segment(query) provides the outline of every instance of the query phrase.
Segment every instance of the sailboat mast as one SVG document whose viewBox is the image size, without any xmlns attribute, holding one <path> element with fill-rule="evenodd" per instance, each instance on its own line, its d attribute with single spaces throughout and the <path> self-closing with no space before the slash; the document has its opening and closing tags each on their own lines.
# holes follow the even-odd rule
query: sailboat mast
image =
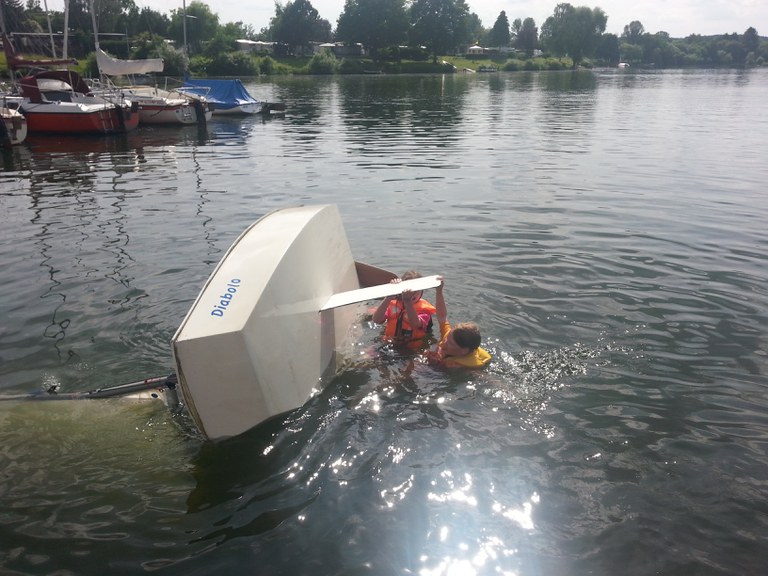
<svg viewBox="0 0 768 576">
<path fill-rule="evenodd" d="M 99 41 L 97 24 L 96 15 L 95 4 L 95 0 L 89 0 L 89 6 L 90 10 L 92 19 L 92 24 L 94 33 L 95 41 L 95 45 L 97 52 L 99 49 Z"/>
<path fill-rule="evenodd" d="M 68 33 L 69 11 L 69 0 L 64 0 L 64 26 L 63 49 L 63 59 L 67 59 L 68 55 Z"/>
<path fill-rule="evenodd" d="M 44 5 L 48 27 L 49 32 L 49 36 L 51 44 L 52 56 L 55 60 L 56 56 L 56 50 L 52 28 L 51 20 L 50 15 L 47 4 L 47 0 L 44 0 Z"/>
<path fill-rule="evenodd" d="M 182 0 L 183 13 L 182 17 L 183 25 L 183 47 L 184 55 L 188 57 L 187 38 L 187 32 L 186 21 L 187 17 L 186 12 L 186 0 Z"/>
</svg>

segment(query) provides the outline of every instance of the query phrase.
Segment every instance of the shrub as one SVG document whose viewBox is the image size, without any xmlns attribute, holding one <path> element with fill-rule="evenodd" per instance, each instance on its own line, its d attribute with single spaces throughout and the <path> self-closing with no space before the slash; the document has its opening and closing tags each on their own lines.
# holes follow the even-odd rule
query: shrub
<svg viewBox="0 0 768 576">
<path fill-rule="evenodd" d="M 88 54 L 84 64 L 84 69 L 85 75 L 94 78 L 99 78 L 100 74 L 97 63 L 96 56 L 95 52 Z"/>
<path fill-rule="evenodd" d="M 525 61 L 524 66 L 524 70 L 529 71 L 538 71 L 542 69 L 540 64 L 539 59 L 530 59 Z"/>
<path fill-rule="evenodd" d="M 209 75 L 208 71 L 212 62 L 210 58 L 200 55 L 192 57 L 189 61 L 189 71 L 196 75 L 206 76 Z M 167 73 L 167 75 L 183 75 L 183 71 L 176 73 Z M 166 71 L 168 70 L 167 63 L 166 64 Z"/>
<path fill-rule="evenodd" d="M 157 47 L 157 53 L 158 57 L 162 58 L 164 62 L 164 69 L 163 73 L 167 76 L 175 76 L 180 77 L 184 75 L 184 72 L 190 62 L 184 52 L 166 44 L 164 44 Z"/>
<path fill-rule="evenodd" d="M 391 45 L 381 49 L 378 52 L 378 60 L 391 62 L 412 61 L 423 62 L 430 59 L 430 54 L 426 49 L 419 47 Z"/>
<path fill-rule="evenodd" d="M 544 65 L 547 70 L 563 70 L 565 67 L 561 61 L 557 59 L 551 58 L 547 58 Z"/>
<path fill-rule="evenodd" d="M 208 68 L 209 74 L 217 76 L 255 76 L 259 75 L 259 67 L 255 58 L 244 52 L 240 51 L 226 52 L 217 54 L 212 60 Z"/>
<path fill-rule="evenodd" d="M 400 48 L 400 58 L 406 60 L 420 61 L 425 61 L 429 60 L 430 56 L 428 51 L 421 47 L 413 47 L 409 46 Z"/>
<path fill-rule="evenodd" d="M 361 60 L 347 59 L 346 58 L 341 60 L 338 68 L 338 72 L 342 74 L 362 74 L 365 69 L 364 62 L 360 61 Z"/>
<path fill-rule="evenodd" d="M 326 50 L 319 54 L 314 55 L 310 60 L 307 66 L 308 72 L 312 74 L 333 74 L 339 69 L 339 63 L 335 56 L 330 51 Z"/>
<path fill-rule="evenodd" d="M 276 64 L 274 59 L 269 56 L 267 56 L 260 58 L 259 64 L 259 69 L 261 74 L 268 75 L 273 73 Z"/>
<path fill-rule="evenodd" d="M 519 71 L 524 69 L 525 63 L 524 61 L 517 59 L 509 60 L 503 65 L 502 70 L 507 71 Z"/>
</svg>

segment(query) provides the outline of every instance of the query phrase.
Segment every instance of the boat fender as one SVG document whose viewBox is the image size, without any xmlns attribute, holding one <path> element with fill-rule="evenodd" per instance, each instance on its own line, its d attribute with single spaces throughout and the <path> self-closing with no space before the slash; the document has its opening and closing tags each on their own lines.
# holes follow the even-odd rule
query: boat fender
<svg viewBox="0 0 768 576">
<path fill-rule="evenodd" d="M 121 131 L 125 131 L 125 120 L 124 113 L 125 111 L 121 105 L 115 103 L 115 109 L 118 120 L 119 127 Z"/>
<path fill-rule="evenodd" d="M 0 119 L 0 147 L 4 147 L 12 145 L 11 138 L 8 132 L 5 121 L 2 119 Z"/>
<path fill-rule="evenodd" d="M 139 110 L 139 102 L 137 101 L 131 101 L 131 108 L 130 108 L 132 113 L 137 113 Z"/>
<path fill-rule="evenodd" d="M 197 116 L 199 123 L 206 123 L 206 112 L 202 102 L 197 99 L 193 99 L 193 103 Z"/>
</svg>

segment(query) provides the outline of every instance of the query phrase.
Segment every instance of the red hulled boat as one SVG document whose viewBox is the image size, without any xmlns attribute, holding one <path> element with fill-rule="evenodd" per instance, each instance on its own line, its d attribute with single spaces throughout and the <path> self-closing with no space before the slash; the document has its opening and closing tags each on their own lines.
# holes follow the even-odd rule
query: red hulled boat
<svg viewBox="0 0 768 576">
<path fill-rule="evenodd" d="M 127 99 L 118 91 L 94 94 L 79 74 L 70 70 L 45 69 L 41 71 L 28 73 L 19 80 L 20 99 L 18 110 L 25 116 L 28 133 L 107 134 L 125 132 L 135 129 L 139 122 L 138 105 Z M 16 54 L 7 36 L 3 33 L 3 43 L 9 68 L 15 72 L 24 69 L 41 68 L 73 64 L 71 60 L 31 60 Z"/>
</svg>

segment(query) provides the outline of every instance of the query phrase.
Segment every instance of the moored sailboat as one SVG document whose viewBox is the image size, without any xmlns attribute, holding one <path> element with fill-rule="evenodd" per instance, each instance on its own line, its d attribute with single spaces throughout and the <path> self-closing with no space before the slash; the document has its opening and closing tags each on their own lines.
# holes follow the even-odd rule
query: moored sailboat
<svg viewBox="0 0 768 576">
<path fill-rule="evenodd" d="M 117 93 L 95 95 L 90 89 L 85 81 L 76 72 L 68 70 L 48 70 L 24 76 L 19 82 L 22 98 L 20 109 L 27 121 L 28 131 L 32 133 L 107 134 L 126 132 L 135 129 L 139 124 L 138 105 Z"/>
<path fill-rule="evenodd" d="M 214 108 L 204 97 L 188 95 L 179 91 L 162 89 L 154 86 L 129 85 L 118 88 L 130 98 L 138 103 L 140 122 L 144 124 L 196 124 L 210 120 Z M 122 60 L 114 58 L 102 50 L 97 43 L 96 48 L 96 58 L 100 74 L 104 80 L 102 84 L 107 90 L 118 89 L 113 85 L 112 76 L 130 76 L 164 71 L 163 59 Z"/>
<path fill-rule="evenodd" d="M 0 147 L 7 147 L 20 144 L 26 139 L 28 129 L 26 119 L 17 109 L 18 101 L 11 102 L 6 96 L 0 96 Z"/>
<path fill-rule="evenodd" d="M 59 66 L 72 65 L 72 59 L 52 59 L 36 60 L 28 59 L 16 53 L 7 35 L 3 34 L 3 45 L 9 69 L 16 75 L 26 70 L 26 74 L 16 81 L 19 91 L 18 110 L 25 116 L 28 133 L 110 134 L 129 131 L 136 128 L 139 120 L 137 106 L 118 92 L 113 92 L 96 95 L 77 72 L 66 69 L 53 69 Z"/>
<path fill-rule="evenodd" d="M 132 100 L 138 103 L 139 116 L 141 124 L 194 124 L 203 123 L 210 119 L 214 108 L 202 97 L 193 97 L 177 91 L 164 90 L 155 86 L 129 85 L 118 88 Z M 110 91 L 116 89 L 112 78 L 118 76 L 133 77 L 137 75 L 164 71 L 164 61 L 160 58 L 129 60 L 114 58 L 101 49 L 98 32 L 95 1 L 91 0 L 89 4 L 93 25 L 97 66 L 102 80 L 99 91 L 104 90 Z"/>
</svg>

